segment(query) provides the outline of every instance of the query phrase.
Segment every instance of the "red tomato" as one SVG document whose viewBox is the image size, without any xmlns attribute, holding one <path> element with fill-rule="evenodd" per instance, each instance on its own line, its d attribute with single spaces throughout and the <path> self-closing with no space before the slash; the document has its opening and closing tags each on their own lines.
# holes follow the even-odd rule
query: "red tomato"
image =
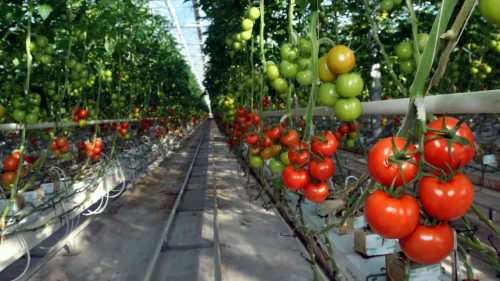
<svg viewBox="0 0 500 281">
<path fill-rule="evenodd" d="M 101 156 L 97 154 L 96 154 L 92 156 L 91 157 L 92 160 L 97 162 L 98 161 L 101 159 Z"/>
<path fill-rule="evenodd" d="M 64 137 L 59 137 L 55 139 L 56 143 L 58 147 L 62 147 L 68 145 L 68 142 L 66 138 Z"/>
<path fill-rule="evenodd" d="M 128 129 L 129 127 L 129 123 L 127 122 L 123 122 L 120 124 L 120 128 L 124 129 Z"/>
<path fill-rule="evenodd" d="M 267 134 L 263 134 L 261 137 L 260 141 L 260 145 L 264 147 L 270 147 L 272 145 L 272 141 L 271 140 Z"/>
<path fill-rule="evenodd" d="M 102 151 L 101 148 L 102 147 L 97 147 L 95 146 L 93 150 L 93 153 L 97 155 L 100 155 Z"/>
<path fill-rule="evenodd" d="M 282 174 L 282 180 L 284 185 L 288 188 L 295 191 L 301 190 L 305 188 L 309 182 L 309 176 L 307 172 L 303 169 L 295 170 L 293 166 L 289 166 L 287 167 L 286 167 Z"/>
<path fill-rule="evenodd" d="M 13 156 L 7 156 L 4 160 L 3 162 L 4 170 L 9 171 L 16 171 L 20 162 L 19 157 L 17 158 Z"/>
<path fill-rule="evenodd" d="M 2 173 L 2 182 L 8 185 L 10 185 L 14 183 L 16 176 L 16 172 L 11 171 L 7 171 L 7 172 Z"/>
<path fill-rule="evenodd" d="M 342 137 L 342 135 L 337 129 L 334 133 L 334 135 L 338 141 L 340 141 Z"/>
<path fill-rule="evenodd" d="M 246 112 L 245 116 L 248 121 L 251 121 L 252 117 L 252 113 L 250 112 Z"/>
<path fill-rule="evenodd" d="M 368 169 L 373 179 L 380 184 L 388 187 L 394 182 L 394 187 L 396 188 L 404 185 L 414 179 L 418 171 L 418 166 L 407 161 L 408 160 L 402 161 L 401 166 L 403 177 L 401 177 L 400 169 L 397 163 L 392 162 L 391 158 L 397 158 L 392 146 L 392 138 L 394 140 L 395 145 L 399 152 L 403 149 L 407 142 L 407 141 L 399 137 L 389 137 L 384 139 L 383 139 L 376 143 L 368 154 Z M 418 164 L 420 159 L 418 152 L 406 157 Z M 413 144 L 409 144 L 406 152 L 411 152 L 416 150 L 416 148 Z"/>
<path fill-rule="evenodd" d="M 475 147 L 473 134 L 469 127 L 464 122 L 458 129 L 455 135 L 447 135 L 429 131 L 425 136 L 424 155 L 427 162 L 437 168 L 448 171 L 448 166 L 454 169 L 467 165 L 472 159 L 475 153 Z M 443 119 L 447 129 L 452 130 L 460 120 L 450 117 L 443 118 L 440 118 L 428 124 L 429 129 L 443 130 Z M 453 139 L 458 137 L 465 139 L 470 143 L 470 145 L 458 143 Z M 451 142 L 451 152 L 448 148 L 448 142 Z M 432 138 L 438 135 L 440 136 L 437 138 Z"/>
<path fill-rule="evenodd" d="M 281 136 L 281 142 L 284 146 L 288 147 L 291 145 L 295 145 L 299 144 L 299 136 L 297 132 L 298 131 L 291 129 L 293 130 L 288 130 L 285 134 Z"/>
<path fill-rule="evenodd" d="M 419 198 L 423 208 L 428 214 L 442 221 L 451 221 L 461 218 L 470 208 L 473 202 L 474 196 L 474 191 L 473 186 L 468 178 L 463 173 L 456 173 L 450 181 L 446 182 L 441 182 L 437 179 L 430 176 L 426 176 L 421 179 L 419 186 Z"/>
<path fill-rule="evenodd" d="M 87 151 L 91 151 L 93 147 L 92 143 L 88 142 L 85 144 L 85 148 Z"/>
<path fill-rule="evenodd" d="M 341 135 L 345 135 L 349 133 L 349 127 L 347 125 L 343 124 L 339 126 L 338 131 Z"/>
<path fill-rule="evenodd" d="M 355 120 L 356 121 L 350 122 L 348 123 L 348 127 L 350 132 L 356 132 L 356 127 L 357 127 L 359 131 L 360 125 L 359 121 Z M 356 123 L 356 126 L 353 124 Z"/>
<path fill-rule="evenodd" d="M 439 262 L 448 256 L 452 251 L 454 247 L 454 235 L 452 230 L 448 223 L 444 223 L 433 227 L 424 226 L 419 224 L 411 234 L 403 238 L 399 239 L 399 244 L 401 249 L 408 258 L 415 262 L 426 265 L 434 264 Z"/>
<path fill-rule="evenodd" d="M 400 198 L 396 198 L 392 197 L 384 191 L 378 190 L 368 196 L 364 207 L 366 220 L 374 232 L 387 239 L 398 239 L 407 236 L 415 229 L 418 224 L 420 216 L 420 209 L 416 200 L 412 197 L 408 195 L 404 195 Z"/>
<path fill-rule="evenodd" d="M 325 131 L 320 134 L 316 135 L 313 139 L 311 143 L 311 151 L 316 154 L 321 156 L 328 157 L 329 157 L 334 154 L 337 149 L 338 145 L 338 141 L 334 135 L 330 132 Z"/>
<path fill-rule="evenodd" d="M 67 144 L 61 147 L 59 147 L 59 150 L 61 153 L 65 153 L 70 151 L 70 146 Z"/>
<path fill-rule="evenodd" d="M 78 115 L 75 115 L 72 120 L 74 122 L 79 122 L 80 118 L 79 119 Z"/>
<path fill-rule="evenodd" d="M 87 119 L 88 115 L 88 111 L 84 109 L 80 109 L 78 112 L 78 117 L 81 119 Z"/>
<path fill-rule="evenodd" d="M 295 146 L 291 146 L 288 152 L 288 157 L 291 164 L 296 164 L 300 166 L 304 166 L 306 164 L 309 157 L 309 153 L 307 149 L 307 143 L 302 142 L 298 148 Z"/>
<path fill-rule="evenodd" d="M 279 139 L 281 135 L 281 126 L 277 125 L 267 132 L 267 133 L 270 138 L 270 139 L 274 141 Z"/>
<path fill-rule="evenodd" d="M 102 140 L 99 138 L 95 140 L 95 142 L 94 146 L 97 147 L 101 148 L 102 146 Z"/>
<path fill-rule="evenodd" d="M 245 136 L 245 138 L 246 142 L 251 146 L 256 145 L 258 141 L 258 135 L 254 133 L 250 133 Z"/>
<path fill-rule="evenodd" d="M 258 124 L 260 122 L 260 118 L 258 114 L 256 113 L 255 112 L 252 116 L 252 121 L 254 124 Z"/>
<path fill-rule="evenodd" d="M 243 116 L 239 116 L 236 118 L 236 122 L 240 124 L 244 124 L 246 122 L 246 118 Z"/>
<path fill-rule="evenodd" d="M 246 113 L 244 108 L 238 108 L 237 111 L 237 115 L 245 117 L 245 113 Z"/>
<path fill-rule="evenodd" d="M 310 159 L 309 166 L 309 171 L 312 177 L 316 179 L 321 181 L 325 181 L 333 176 L 335 171 L 335 165 L 332 159 L 328 157 L 326 157 L 321 161 L 317 161 L 313 159 Z"/>
<path fill-rule="evenodd" d="M 320 182 L 316 184 L 309 182 L 306 187 L 305 187 L 303 192 L 305 197 L 310 201 L 314 203 L 319 203 L 325 201 L 328 196 L 329 190 L 328 185 L 324 182 Z"/>
<path fill-rule="evenodd" d="M 85 148 L 83 142 L 79 141 L 77 144 L 79 150 L 84 150 Z"/>
</svg>

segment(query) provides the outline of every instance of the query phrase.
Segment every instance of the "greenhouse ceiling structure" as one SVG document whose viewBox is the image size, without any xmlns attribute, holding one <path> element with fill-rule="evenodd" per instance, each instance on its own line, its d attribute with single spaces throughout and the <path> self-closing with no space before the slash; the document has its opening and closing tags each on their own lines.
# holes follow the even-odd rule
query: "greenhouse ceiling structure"
<svg viewBox="0 0 500 281">
<path fill-rule="evenodd" d="M 206 36 L 203 35 L 210 22 L 203 19 L 206 15 L 202 10 L 198 8 L 198 4 L 197 0 L 188 1 L 180 0 L 153 0 L 149 2 L 149 7 L 152 13 L 166 17 L 171 22 L 171 32 L 179 44 L 179 50 L 190 66 L 198 81 L 201 88 L 204 89 L 202 82 L 204 79 L 204 69 L 206 58 L 203 53 L 203 46 Z"/>
</svg>

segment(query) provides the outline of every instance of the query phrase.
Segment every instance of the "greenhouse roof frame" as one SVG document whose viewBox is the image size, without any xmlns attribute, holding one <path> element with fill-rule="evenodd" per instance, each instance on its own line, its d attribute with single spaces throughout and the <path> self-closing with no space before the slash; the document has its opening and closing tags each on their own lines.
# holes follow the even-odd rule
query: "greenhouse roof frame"
<svg viewBox="0 0 500 281">
<path fill-rule="evenodd" d="M 193 73 L 196 78 L 201 89 L 204 90 L 203 84 L 206 58 L 203 52 L 203 47 L 206 37 L 204 33 L 210 21 L 204 19 L 206 15 L 198 6 L 197 0 L 186 1 L 182 0 L 149 0 L 149 7 L 152 13 L 163 16 L 169 20 L 172 34 L 179 44 L 181 55 L 184 56 Z"/>
</svg>

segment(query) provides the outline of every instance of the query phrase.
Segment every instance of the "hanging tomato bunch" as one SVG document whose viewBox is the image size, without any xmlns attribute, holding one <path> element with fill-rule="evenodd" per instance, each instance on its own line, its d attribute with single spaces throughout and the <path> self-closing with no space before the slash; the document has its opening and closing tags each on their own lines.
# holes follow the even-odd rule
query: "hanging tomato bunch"
<svg viewBox="0 0 500 281">
<path fill-rule="evenodd" d="M 52 141 L 51 146 L 52 154 L 57 157 L 61 157 L 64 160 L 69 160 L 73 158 L 73 156 L 70 150 L 71 150 L 67 138 L 63 137 L 58 137 Z"/>
<path fill-rule="evenodd" d="M 423 264 L 433 264 L 439 262 L 450 254 L 454 246 L 454 234 L 448 222 L 458 219 L 467 213 L 472 204 L 474 195 L 473 187 L 468 178 L 456 170 L 470 163 L 475 152 L 475 147 L 473 135 L 469 127 L 464 123 L 452 117 L 441 117 L 427 125 L 427 132 L 424 137 L 424 147 L 420 150 L 408 141 L 400 137 L 393 137 L 384 139 L 375 144 L 368 155 L 368 167 L 371 177 L 384 188 L 371 194 L 365 202 L 365 214 L 368 224 L 374 232 L 387 239 L 399 239 L 399 243 L 402 250 L 411 260 Z M 415 198 L 405 193 L 405 187 L 415 182 L 418 178 L 419 173 L 424 173 L 418 182 L 418 193 Z M 425 162 L 421 161 L 420 155 L 424 156 Z M 431 173 L 425 173 L 428 169 Z"/>
</svg>

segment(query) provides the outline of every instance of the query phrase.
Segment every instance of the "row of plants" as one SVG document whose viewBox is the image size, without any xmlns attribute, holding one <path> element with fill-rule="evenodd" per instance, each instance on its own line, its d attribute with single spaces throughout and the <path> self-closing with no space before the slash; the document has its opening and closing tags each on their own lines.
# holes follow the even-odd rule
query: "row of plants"
<svg viewBox="0 0 500 281">
<path fill-rule="evenodd" d="M 500 230 L 472 205 L 474 193 L 471 182 L 457 170 L 469 163 L 477 151 L 471 129 L 461 120 L 447 116 L 426 115 L 423 99 L 428 95 L 496 89 L 499 81 L 493 74 L 498 68 L 497 42 L 498 36 L 498 18 L 492 11 L 498 10 L 491 0 L 481 0 L 477 9 L 474 0 L 415 3 L 411 1 L 353 2 L 336 1 L 332 2 L 291 0 L 279 2 L 260 0 L 258 4 L 207 0 L 199 2 L 212 22 L 208 29 L 205 50 L 209 57 L 204 84 L 210 97 L 215 118 L 226 137 L 228 146 L 238 152 L 249 155 L 249 165 L 263 176 L 266 168 L 279 177 L 273 184 L 281 193 L 278 208 L 288 205 L 286 193 L 299 196 L 295 225 L 305 237 L 320 237 L 329 243 L 327 233 L 331 230 L 342 226 L 362 208 L 371 232 L 385 239 L 397 239 L 403 254 L 400 258 L 409 269 L 411 262 L 427 266 L 438 263 L 454 252 L 454 232 L 448 222 L 462 218 L 468 230 L 458 238 L 458 251 L 466 257 L 467 280 L 473 280 L 475 275 L 467 259 L 469 249 L 479 250 L 499 273 L 500 262 L 496 253 L 478 240 L 466 215 L 470 208 L 500 238 Z M 379 141 L 365 153 L 368 169 L 354 184 L 333 190 L 328 184 L 341 164 L 336 153 L 341 140 L 344 147 L 352 147 L 360 135 L 358 119 L 362 112 L 361 101 L 382 99 L 369 90 L 379 84 L 383 99 L 409 97 L 408 112 L 394 135 Z M 312 229 L 305 224 L 302 211 L 304 200 L 319 203 L 339 197 L 346 202 L 340 220 L 328 222 L 320 229 Z M 313 119 L 314 108 L 319 105 L 332 107 L 337 122 L 344 122 L 344 127 L 335 130 L 333 126 L 324 131 L 317 131 Z M 285 109 L 286 114 L 277 122 L 265 122 L 265 110 Z M 369 177 L 372 183 L 352 202 L 348 203 L 348 194 Z M 314 279 L 318 281 L 312 239 L 306 239 Z M 292 108 L 305 107 L 305 117 L 297 122 L 292 115 Z M 338 273 L 331 247 L 328 249 L 333 271 Z M 237 12 L 244 18 L 230 17 Z M 411 278 L 407 269 L 405 279 Z"/>
<path fill-rule="evenodd" d="M 177 49 L 177 43 L 169 32 L 167 20 L 160 16 L 149 14 L 148 1 L 27 0 L 0 2 L 0 127 L 1 187 L 0 192 L 1 240 L 14 238 L 23 232 L 37 231 L 80 211 L 89 199 L 36 228 L 21 223 L 82 192 L 93 192 L 100 180 L 121 161 L 140 156 L 138 151 L 153 153 L 151 157 L 161 157 L 161 152 L 183 137 L 186 131 L 208 117 L 209 109 L 199 85 L 185 60 Z M 48 183 L 63 183 L 66 188 L 50 188 L 41 193 Z M 77 182 L 86 182 L 85 187 L 75 188 Z"/>
</svg>

